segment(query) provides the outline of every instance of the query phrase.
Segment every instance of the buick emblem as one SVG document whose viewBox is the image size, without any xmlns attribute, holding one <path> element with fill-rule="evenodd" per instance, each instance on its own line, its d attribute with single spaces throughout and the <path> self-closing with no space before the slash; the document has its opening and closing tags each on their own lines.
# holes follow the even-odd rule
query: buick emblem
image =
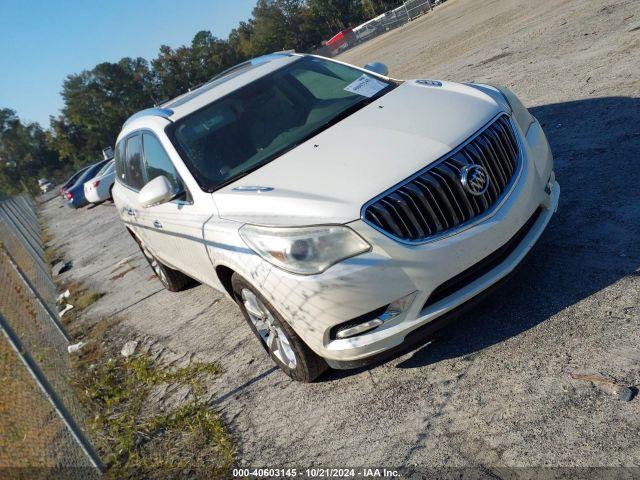
<svg viewBox="0 0 640 480">
<path fill-rule="evenodd" d="M 466 165 L 461 169 L 460 180 L 464 188 L 468 193 L 477 196 L 483 195 L 487 190 L 489 185 L 489 179 L 486 169 L 480 165 L 471 164 L 470 165 Z"/>
</svg>

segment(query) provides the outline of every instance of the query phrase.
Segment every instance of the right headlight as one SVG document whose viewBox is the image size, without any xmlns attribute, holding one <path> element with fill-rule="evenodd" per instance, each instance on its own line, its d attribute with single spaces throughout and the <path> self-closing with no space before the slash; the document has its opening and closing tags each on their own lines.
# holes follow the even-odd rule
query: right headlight
<svg viewBox="0 0 640 480">
<path fill-rule="evenodd" d="M 511 109 L 513 118 L 520 125 L 525 137 L 531 125 L 535 122 L 535 118 L 530 113 L 518 98 L 512 91 L 505 87 L 496 87 L 504 97 Z"/>
<path fill-rule="evenodd" d="M 467 85 L 481 91 L 494 99 L 502 108 L 510 110 L 511 116 L 521 128 L 525 136 L 531 126 L 536 120 L 512 91 L 506 87 L 500 86 L 495 86 L 477 83 L 467 83 Z"/>
<path fill-rule="evenodd" d="M 245 225 L 239 229 L 240 236 L 250 248 L 268 262 L 288 272 L 305 275 L 321 273 L 333 265 L 343 260 L 368 251 L 371 247 L 367 242 L 350 228 L 340 225 L 333 225 L 309 227 L 265 227 L 250 225 Z"/>
</svg>

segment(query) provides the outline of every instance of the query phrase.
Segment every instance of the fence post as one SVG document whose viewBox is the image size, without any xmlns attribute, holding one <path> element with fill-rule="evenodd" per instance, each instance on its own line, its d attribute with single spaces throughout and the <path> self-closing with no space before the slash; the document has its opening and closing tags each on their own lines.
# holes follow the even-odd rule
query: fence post
<svg viewBox="0 0 640 480">
<path fill-rule="evenodd" d="M 410 22 L 411 20 L 411 14 L 410 16 L 409 11 L 406 5 L 406 1 L 404 0 L 403 0 L 403 4 L 405 11 L 407 15 L 407 22 Z"/>
</svg>

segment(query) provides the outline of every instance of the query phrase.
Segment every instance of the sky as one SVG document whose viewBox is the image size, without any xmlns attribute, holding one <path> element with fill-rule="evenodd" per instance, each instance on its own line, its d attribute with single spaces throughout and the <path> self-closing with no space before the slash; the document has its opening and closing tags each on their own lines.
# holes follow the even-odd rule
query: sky
<svg viewBox="0 0 640 480">
<path fill-rule="evenodd" d="M 57 115 L 62 105 L 60 93 L 64 79 L 69 74 L 92 68 L 99 63 L 107 61 L 114 62 L 123 57 L 142 57 L 149 60 L 156 56 L 160 45 L 165 44 L 174 48 L 189 43 L 197 31 L 210 30 L 218 38 L 226 38 L 239 21 L 248 19 L 257 0 L 8 0 L 0 0 L 0 108 L 15 109 L 22 120 L 38 122 L 48 128 L 50 115 Z"/>
</svg>

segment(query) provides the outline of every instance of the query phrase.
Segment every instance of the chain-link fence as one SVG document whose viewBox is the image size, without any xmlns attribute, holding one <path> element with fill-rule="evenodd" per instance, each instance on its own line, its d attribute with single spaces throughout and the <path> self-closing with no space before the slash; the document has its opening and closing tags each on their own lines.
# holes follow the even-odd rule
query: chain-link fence
<svg viewBox="0 0 640 480">
<path fill-rule="evenodd" d="M 42 302 L 44 307 L 49 311 L 52 321 L 57 322 L 55 299 L 56 295 L 56 287 L 51 277 L 50 269 L 45 260 L 44 250 L 40 237 L 40 229 L 34 205 L 31 199 L 25 196 L 21 196 L 0 202 L 0 239 L 9 256 L 16 265 L 19 273 L 37 298 Z"/>
<path fill-rule="evenodd" d="M 58 320 L 55 302 L 56 289 L 45 261 L 35 205 L 29 197 L 17 197 L 0 203 L 0 306 L 0 386 L 0 478 L 90 478 L 99 476 L 100 461 L 83 431 L 84 415 L 70 384 L 72 373 L 67 352 L 68 340 Z"/>
<path fill-rule="evenodd" d="M 326 41 L 322 47 L 318 49 L 313 53 L 327 57 L 332 57 L 394 29 L 406 24 L 411 21 L 433 10 L 433 7 L 445 1 L 443 0 L 405 0 L 402 5 L 392 10 L 383 13 L 360 25 L 337 32 L 334 36 Z"/>
</svg>

